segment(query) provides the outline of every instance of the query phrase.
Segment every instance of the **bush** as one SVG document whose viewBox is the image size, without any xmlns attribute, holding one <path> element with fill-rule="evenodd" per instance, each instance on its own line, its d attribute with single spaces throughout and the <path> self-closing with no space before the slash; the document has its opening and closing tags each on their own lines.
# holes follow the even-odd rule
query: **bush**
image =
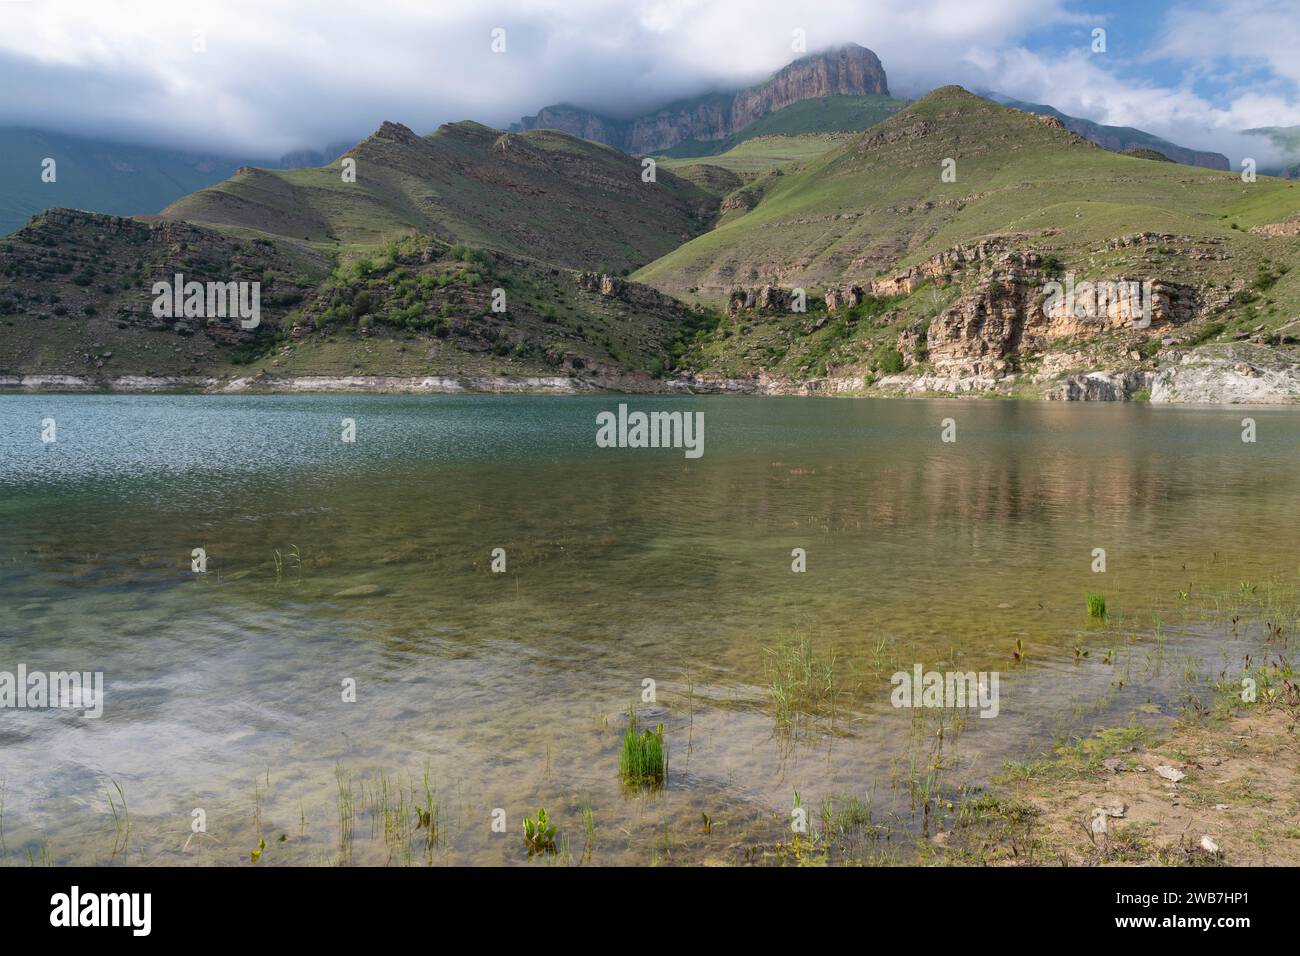
<svg viewBox="0 0 1300 956">
<path fill-rule="evenodd" d="M 903 371 L 905 363 L 901 352 L 893 346 L 887 346 L 878 351 L 876 357 L 876 368 L 884 374 L 896 374 Z"/>
<path fill-rule="evenodd" d="M 352 315 L 355 320 L 367 314 L 370 310 L 371 305 L 368 293 L 361 291 L 354 297 L 352 308 Z"/>
</svg>

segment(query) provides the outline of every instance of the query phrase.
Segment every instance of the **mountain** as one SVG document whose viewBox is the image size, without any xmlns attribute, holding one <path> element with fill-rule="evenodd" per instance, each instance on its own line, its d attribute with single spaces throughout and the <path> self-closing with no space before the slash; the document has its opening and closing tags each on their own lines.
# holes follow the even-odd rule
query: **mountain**
<svg viewBox="0 0 1300 956">
<path fill-rule="evenodd" d="M 356 163 L 356 182 L 343 182 L 342 163 L 319 169 L 240 169 L 227 182 L 190 194 L 156 216 L 128 218 L 67 209 L 48 210 L 0 242 L 0 385 L 26 373 L 71 377 L 104 385 L 117 381 L 164 381 L 172 387 L 253 382 L 294 374 L 555 378 L 572 374 L 611 387 L 650 389 L 710 314 L 614 276 L 664 253 L 710 226 L 717 198 L 665 169 L 645 183 L 640 162 L 611 148 L 548 130 L 506 135 L 474 123 L 451 124 L 424 138 L 397 124 L 387 123 L 346 153 Z M 261 317 L 253 330 L 223 318 L 155 316 L 153 285 L 180 272 L 187 281 L 260 283 Z"/>
<path fill-rule="evenodd" d="M 17 375 L 38 374 L 53 388 L 76 382 L 137 387 L 260 387 L 284 376 L 356 376 L 549 378 L 576 374 L 613 388 L 649 389 L 707 317 L 649 289 L 618 279 L 563 269 L 523 257 L 453 245 L 417 233 L 340 256 L 282 239 L 247 238 L 168 219 L 137 220 L 71 210 L 50 210 L 0 243 L 0 385 L 15 383 Z M 260 324 L 246 331 L 231 319 L 153 315 L 153 282 L 172 280 L 179 270 L 187 281 L 261 282 Z M 496 290 L 504 292 L 506 311 L 493 311 Z"/>
<path fill-rule="evenodd" d="M 185 197 L 163 211 L 164 218 L 314 243 L 335 244 L 375 243 L 416 231 L 450 242 L 466 243 L 576 268 L 601 268 L 616 272 L 644 264 L 709 228 L 718 200 L 667 170 L 658 170 L 655 183 L 642 182 L 642 164 L 615 149 L 549 130 L 507 134 L 472 122 L 448 124 L 422 138 L 401 124 L 385 122 L 378 131 L 346 153 L 356 162 L 356 182 L 343 182 L 341 165 L 288 171 L 242 168 L 228 181 Z"/>
<path fill-rule="evenodd" d="M 1126 157 L 1103 151 L 1056 120 L 1006 108 L 956 87 L 945 87 L 788 174 L 776 169 L 746 187 L 750 211 L 691 241 L 636 274 L 670 294 L 696 288 L 700 297 L 720 300 L 735 286 L 763 282 L 790 287 L 871 280 L 880 271 L 987 234 L 1048 228 L 1061 228 L 1074 248 L 1127 231 L 1155 230 L 1200 233 L 1205 225 L 1187 218 L 1194 213 L 1211 216 L 1231 207 L 1233 178 L 1184 166 Z M 956 157 L 956 182 L 941 181 L 941 161 Z M 1091 204 L 1104 218 L 1085 215 L 1078 203 Z"/>
<path fill-rule="evenodd" d="M 175 199 L 228 177 L 240 166 L 238 160 L 95 140 L 36 130 L 8 128 L 0 130 L 0 234 L 10 233 L 45 208 L 67 206 L 123 215 L 157 212 Z M 55 159 L 55 183 L 42 181 L 42 162 L 47 158 Z"/>
<path fill-rule="evenodd" d="M 740 131 L 720 140 L 704 141 L 688 138 L 662 153 L 664 157 L 678 159 L 722 155 L 751 140 L 770 137 L 814 136 L 863 131 L 908 105 L 908 101 L 873 94 L 861 96 L 835 95 L 799 101 L 765 116 L 743 127 Z"/>
<path fill-rule="evenodd" d="M 253 160 L 84 138 L 36 129 L 0 128 L 0 236 L 9 233 L 26 223 L 34 215 L 49 208 L 70 207 L 118 215 L 155 214 L 182 196 L 222 181 Z M 326 151 L 300 150 L 264 164 L 277 168 L 322 164 L 338 156 L 349 144 L 327 147 Z M 54 183 L 42 181 L 42 162 L 47 158 L 56 160 Z"/>
<path fill-rule="evenodd" d="M 859 383 L 889 373 L 914 373 L 897 388 L 994 388 L 1017 377 L 1118 368 L 1136 373 L 1123 388 L 1142 381 L 1159 349 L 1241 337 L 1258 343 L 1294 341 L 1300 332 L 1300 272 L 1289 268 L 1300 250 L 1300 188 L 1264 177 L 1246 189 L 1236 175 L 1106 152 L 1063 126 L 1060 121 L 1011 109 L 947 86 L 814 160 L 775 170 L 724 197 L 720 225 L 632 275 L 667 294 L 726 308 L 733 321 L 694 354 L 695 369 L 705 380 L 763 378 L 796 382 L 838 374 Z M 1157 317 L 1147 332 L 1133 329 L 1125 305 L 1095 325 L 1044 309 L 1045 285 L 1070 273 L 1091 281 L 1151 280 Z M 806 290 L 807 312 L 794 311 L 794 289 Z M 940 175 L 948 159 L 955 159 L 955 182 Z"/>
<path fill-rule="evenodd" d="M 1189 149 L 1175 144 L 1139 129 L 1104 125 L 1085 119 L 1068 115 L 1050 106 L 1025 102 L 990 92 L 987 97 L 1004 105 L 1033 114 L 1056 117 L 1066 128 L 1107 150 L 1121 152 L 1144 149 L 1153 150 L 1178 163 L 1225 171 L 1230 169 L 1229 159 L 1221 153 Z"/>
<path fill-rule="evenodd" d="M 1291 179 L 1300 179 L 1300 126 L 1288 127 L 1262 127 L 1243 130 L 1245 134 L 1263 137 L 1270 141 L 1275 147 L 1283 152 L 1286 157 L 1282 164 L 1267 164 L 1258 170 L 1268 175 L 1275 175 Z"/>
<path fill-rule="evenodd" d="M 240 169 L 230 180 L 183 198 L 159 215 L 128 218 L 68 210 L 49 210 L 0 242 L 0 386 L 264 388 L 585 388 L 899 394 L 967 393 L 1069 398 L 1151 398 L 1155 401 L 1300 401 L 1300 215 L 1300 184 L 1263 176 L 1248 185 L 1234 174 L 1171 163 L 1159 151 L 1123 155 L 1101 149 L 1050 116 L 1036 116 L 945 86 L 864 131 L 754 137 L 717 156 L 662 161 L 655 182 L 643 182 L 641 162 L 613 148 L 547 129 L 505 134 L 474 123 L 454 123 L 424 137 L 390 122 L 346 153 L 356 163 L 356 182 L 344 182 L 341 162 L 317 169 Z M 154 315 L 152 288 L 179 272 L 189 281 L 259 283 L 263 321 L 251 330 L 223 317 Z M 1075 289 L 1092 313 L 1054 300 L 1053 282 Z M 1121 293 L 1102 303 L 1089 291 L 1098 282 Z"/>
<path fill-rule="evenodd" d="M 726 139 L 766 116 L 800 101 L 831 96 L 888 96 L 887 80 L 882 64 L 873 52 L 854 43 L 808 55 L 796 60 L 761 83 L 735 93 L 714 93 L 672 103 L 650 113 L 629 119 L 613 118 L 567 104 L 551 105 L 513 125 L 511 130 L 554 129 L 640 155 L 666 152 L 684 141 L 712 142 Z"/>
</svg>

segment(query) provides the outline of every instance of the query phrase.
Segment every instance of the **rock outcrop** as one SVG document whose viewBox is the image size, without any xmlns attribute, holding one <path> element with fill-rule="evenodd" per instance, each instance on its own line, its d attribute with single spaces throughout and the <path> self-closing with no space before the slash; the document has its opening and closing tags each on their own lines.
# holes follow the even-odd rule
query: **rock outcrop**
<svg viewBox="0 0 1300 956">
<path fill-rule="evenodd" d="M 1057 388 L 1046 392 L 1045 397 L 1051 400 L 1078 401 L 1125 401 L 1133 399 L 1139 392 L 1150 389 L 1155 376 L 1153 372 L 1141 370 L 1130 370 L 1121 372 L 1096 372 L 1067 377 Z"/>
<path fill-rule="evenodd" d="M 1243 344 L 1226 344 L 1206 347 L 1180 355 L 1175 363 L 1161 370 L 1151 383 L 1151 402 L 1156 403 L 1207 404 L 1300 404 L 1300 361 L 1293 352 Z"/>
<path fill-rule="evenodd" d="M 580 272 L 575 275 L 575 283 L 579 288 L 640 307 L 674 311 L 684 311 L 686 307 L 679 301 L 661 293 L 651 287 L 616 276 L 591 272 Z"/>
<path fill-rule="evenodd" d="M 512 131 L 547 128 L 610 145 L 634 154 L 660 153 L 686 140 L 713 141 L 724 139 L 771 113 L 803 100 L 835 95 L 888 95 L 887 77 L 879 58 L 870 50 L 853 43 L 841 47 L 802 57 L 786 66 L 764 82 L 734 94 L 712 94 L 672 104 L 650 113 L 623 121 L 567 104 L 551 105 L 511 126 Z"/>
<path fill-rule="evenodd" d="M 788 312 L 792 311 L 795 299 L 793 290 L 771 285 L 756 288 L 738 289 L 732 291 L 727 306 L 727 314 L 733 318 L 743 312 L 752 311 L 769 314 Z"/>
</svg>

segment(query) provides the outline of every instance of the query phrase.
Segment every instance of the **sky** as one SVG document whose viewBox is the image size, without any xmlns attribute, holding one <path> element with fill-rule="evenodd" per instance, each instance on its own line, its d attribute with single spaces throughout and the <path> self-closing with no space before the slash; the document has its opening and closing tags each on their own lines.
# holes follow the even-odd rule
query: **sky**
<svg viewBox="0 0 1300 956">
<path fill-rule="evenodd" d="M 1236 166 L 1243 155 L 1269 160 L 1263 139 L 1238 134 L 1247 127 L 1300 125 L 1300 0 L 620 0 L 25 0 L 0 0 L 0 126 L 22 126 L 248 158 L 274 158 L 292 150 L 355 142 L 389 119 L 426 134 L 445 122 L 470 119 L 501 127 L 554 102 L 568 102 L 623 117 L 679 98 L 756 83 L 797 56 L 795 34 L 801 30 L 808 51 L 855 41 L 880 55 L 893 94 L 912 98 L 950 82 L 1046 105 L 1105 124 L 1135 126 L 1189 147 L 1223 151 Z M 1104 50 L 1094 49 L 1095 30 L 1104 30 Z"/>
</svg>

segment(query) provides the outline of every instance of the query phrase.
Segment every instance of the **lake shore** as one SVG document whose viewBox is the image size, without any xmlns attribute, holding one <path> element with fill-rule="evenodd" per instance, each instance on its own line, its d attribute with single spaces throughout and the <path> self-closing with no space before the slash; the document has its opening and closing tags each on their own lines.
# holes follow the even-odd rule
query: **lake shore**
<svg viewBox="0 0 1300 956">
<path fill-rule="evenodd" d="M 687 377 L 655 378 L 642 374 L 600 371 L 591 375 L 537 375 L 449 374 L 414 376 L 380 375 L 182 375 L 85 376 L 58 374 L 0 375 L 0 393 L 243 394 L 361 394 L 425 395 L 470 393 L 540 395 L 613 394 L 682 395 L 738 395 L 786 397 L 971 398 L 1062 401 L 1147 402 L 1152 404 L 1289 406 L 1300 403 L 1300 371 L 1266 374 L 1252 366 L 1228 367 L 1197 365 L 1161 373 L 1093 372 L 1043 382 L 1032 377 L 995 379 L 953 376 L 889 376 L 876 381 L 860 375 L 798 381 L 762 373 L 746 378 Z"/>
<path fill-rule="evenodd" d="M 1130 726 L 1110 726 L 1049 756 L 1009 766 L 994 789 L 958 808 L 955 826 L 932 837 L 930 846 L 919 851 L 920 861 L 964 865 L 1294 866 L 1300 863 L 1300 802 L 1295 784 L 1300 777 L 1300 700 L 1290 699 L 1178 722 L 1167 735 L 1143 733 Z"/>
</svg>

